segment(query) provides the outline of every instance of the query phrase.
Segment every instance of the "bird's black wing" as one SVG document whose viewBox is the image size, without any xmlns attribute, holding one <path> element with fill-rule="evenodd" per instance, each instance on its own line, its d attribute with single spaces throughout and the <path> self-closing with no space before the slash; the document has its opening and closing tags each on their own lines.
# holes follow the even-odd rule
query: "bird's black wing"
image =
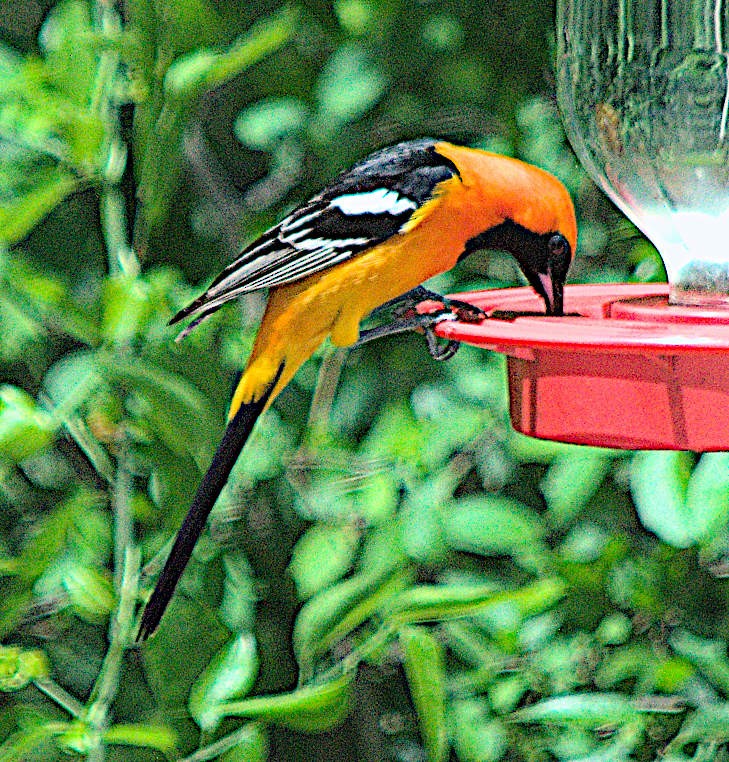
<svg viewBox="0 0 729 762">
<path fill-rule="evenodd" d="M 191 315 L 199 316 L 191 328 L 226 302 L 246 292 L 283 285 L 303 278 L 347 260 L 397 234 L 417 209 L 430 199 L 438 184 L 458 174 L 454 164 L 436 151 L 437 140 L 423 139 L 403 143 L 375 152 L 336 179 L 321 193 L 300 207 L 246 248 L 237 259 L 225 268 L 204 293 L 172 319 L 171 324 Z"/>
</svg>

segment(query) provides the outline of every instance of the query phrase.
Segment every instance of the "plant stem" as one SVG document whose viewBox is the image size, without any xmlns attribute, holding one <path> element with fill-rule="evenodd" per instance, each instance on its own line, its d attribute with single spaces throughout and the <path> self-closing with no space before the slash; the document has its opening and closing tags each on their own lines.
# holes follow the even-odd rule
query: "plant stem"
<svg viewBox="0 0 729 762">
<path fill-rule="evenodd" d="M 100 671 L 92 690 L 90 699 L 85 712 L 85 719 L 90 728 L 98 732 L 101 738 L 108 722 L 108 713 L 118 689 L 124 651 L 132 639 L 134 606 L 137 598 L 139 577 L 140 553 L 137 547 L 126 546 L 124 558 L 123 571 L 119 593 L 119 603 L 110 626 L 109 646 Z M 98 760 L 103 758 L 103 751 L 94 757 Z M 104 744 L 99 744 L 99 749 L 103 749 Z"/>
<path fill-rule="evenodd" d="M 127 275 L 135 277 L 139 274 L 140 266 L 135 253 L 127 241 L 127 220 L 123 197 L 117 185 L 105 180 L 102 185 L 101 194 L 101 211 L 102 225 L 109 262 L 109 271 L 111 276 Z"/>
<path fill-rule="evenodd" d="M 327 428 L 331 409 L 338 384 L 343 368 L 350 351 L 346 349 L 329 349 L 321 364 L 316 385 L 312 399 L 308 421 L 307 430 L 317 436 Z"/>
<path fill-rule="evenodd" d="M 82 717 L 85 710 L 83 705 L 63 688 L 59 685 L 49 678 L 38 678 L 32 682 L 37 689 L 46 695 L 75 718 L 78 719 Z"/>
<path fill-rule="evenodd" d="M 360 663 L 386 646 L 389 641 L 394 641 L 397 635 L 397 627 L 391 622 L 383 621 L 377 629 L 370 635 L 362 640 L 362 642 L 340 661 L 316 676 L 316 683 L 325 683 L 336 679 L 342 675 L 356 671 Z M 298 687 L 303 687 L 300 682 Z"/>
<path fill-rule="evenodd" d="M 100 203 L 100 212 L 111 276 L 128 275 L 135 277 L 139 272 L 139 264 L 136 256 L 128 241 L 126 208 L 119 185 L 126 166 L 126 147 L 121 138 L 118 109 L 114 92 L 119 74 L 119 53 L 115 47 L 111 46 L 101 52 L 90 105 L 91 111 L 98 114 L 104 125 L 105 140 Z M 95 6 L 96 26 L 103 35 L 116 39 L 121 34 L 121 20 L 112 3 L 107 0 L 97 0 Z"/>
<path fill-rule="evenodd" d="M 192 754 L 177 761 L 178 762 L 205 762 L 216 758 L 243 741 L 251 735 L 254 725 L 248 723 L 236 731 L 219 739 L 215 742 L 198 750 Z"/>
<path fill-rule="evenodd" d="M 114 575 L 115 589 L 120 592 L 124 575 L 127 550 L 132 546 L 132 522 L 130 504 L 132 489 L 132 476 L 128 467 L 128 442 L 126 435 L 120 447 L 118 458 L 116 477 L 113 486 L 114 545 Z"/>
</svg>

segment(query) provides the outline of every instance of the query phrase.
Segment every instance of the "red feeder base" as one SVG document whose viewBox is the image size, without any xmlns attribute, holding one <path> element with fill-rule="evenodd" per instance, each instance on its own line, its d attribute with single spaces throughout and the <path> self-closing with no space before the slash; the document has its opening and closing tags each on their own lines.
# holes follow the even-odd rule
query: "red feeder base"
<svg viewBox="0 0 729 762">
<path fill-rule="evenodd" d="M 508 355 L 511 419 L 515 429 L 530 436 L 573 443 L 626 449 L 729 450 L 729 312 L 670 306 L 667 284 L 597 284 L 565 287 L 565 317 L 517 316 L 508 313 L 543 312 L 543 303 L 530 288 L 505 289 L 452 295 L 481 307 L 490 318 L 479 324 L 442 322 L 436 331 L 442 338 L 455 339 Z"/>
</svg>

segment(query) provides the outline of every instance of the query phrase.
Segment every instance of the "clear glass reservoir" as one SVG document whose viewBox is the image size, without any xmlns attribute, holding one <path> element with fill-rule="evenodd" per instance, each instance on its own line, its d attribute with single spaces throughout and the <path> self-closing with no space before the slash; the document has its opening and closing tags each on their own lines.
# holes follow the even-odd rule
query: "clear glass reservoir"
<svg viewBox="0 0 729 762">
<path fill-rule="evenodd" d="M 675 304 L 729 307 L 729 39 L 729 11 L 726 0 L 557 0 L 557 59 L 558 97 L 568 137 L 585 168 L 622 211 L 652 240 L 664 259 L 670 286 L 670 300 Z"/>
</svg>

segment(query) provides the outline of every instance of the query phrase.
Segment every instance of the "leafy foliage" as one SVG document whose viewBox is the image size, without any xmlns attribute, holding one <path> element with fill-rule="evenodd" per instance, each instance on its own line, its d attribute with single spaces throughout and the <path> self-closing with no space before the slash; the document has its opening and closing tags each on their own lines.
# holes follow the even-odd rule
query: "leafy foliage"
<svg viewBox="0 0 729 762">
<path fill-rule="evenodd" d="M 0 760 L 227 760 L 673 760 L 726 759 L 729 740 L 726 567 L 729 486 L 726 454 L 608 452 L 530 440 L 510 430 L 502 359 L 465 346 L 450 363 L 434 365 L 417 335 L 390 339 L 347 354 L 325 346 L 260 422 L 220 501 L 157 636 L 137 647 L 135 609 L 145 598 L 222 429 L 230 384 L 250 348 L 262 302 L 258 294 L 222 311 L 177 345 L 166 322 L 197 290 L 186 283 L 214 275 L 238 239 L 247 239 L 374 146 L 428 133 L 516 154 L 559 174 L 579 201 L 581 242 L 575 280 L 660 279 L 661 261 L 590 184 L 568 149 L 545 81 L 552 19 L 543 5 L 516 0 L 482 7 L 348 0 L 281 8 L 216 0 L 128 0 L 122 18 L 110 2 L 62 0 L 50 8 L 29 1 L 43 24 L 8 27 L 0 53 L 0 326 Z M 514 283 L 517 272 L 508 258 L 495 254 L 469 260 L 436 284 L 445 291 Z"/>
</svg>

